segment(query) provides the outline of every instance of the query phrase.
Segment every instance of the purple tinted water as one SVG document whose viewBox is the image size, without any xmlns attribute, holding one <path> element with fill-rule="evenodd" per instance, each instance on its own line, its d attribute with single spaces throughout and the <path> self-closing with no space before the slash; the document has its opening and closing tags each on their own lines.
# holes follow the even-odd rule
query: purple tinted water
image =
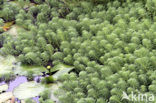
<svg viewBox="0 0 156 103">
<path fill-rule="evenodd" d="M 35 97 L 33 99 L 36 103 L 40 103 L 39 100 L 39 96 Z"/>
<path fill-rule="evenodd" d="M 8 88 L 7 92 L 12 92 L 14 89 L 15 88 L 21 84 L 27 82 L 28 81 L 26 77 L 24 76 L 19 76 L 18 78 L 17 76 L 15 80 L 10 82 L 9 85 L 9 90 Z"/>
<path fill-rule="evenodd" d="M 21 103 L 21 101 L 16 98 L 15 101 L 17 101 L 17 103 Z"/>
<path fill-rule="evenodd" d="M 19 76 L 17 77 L 16 78 L 16 79 L 10 82 L 9 83 L 9 87 L 7 91 L 8 92 L 12 92 L 14 89 L 15 88 L 21 84 L 22 84 L 28 81 L 27 78 L 28 77 L 23 76 Z M 37 97 L 31 98 L 35 101 L 37 102 L 35 103 L 40 103 L 39 100 L 39 96 Z M 34 79 L 34 81 L 38 82 L 41 78 L 41 76 L 36 76 Z M 4 81 L 2 82 L 0 82 L 0 86 L 6 84 Z M 21 103 L 21 101 L 16 98 L 17 103 Z"/>
<path fill-rule="evenodd" d="M 2 82 L 0 82 L 0 86 L 6 84 L 4 81 Z"/>
<path fill-rule="evenodd" d="M 43 76 L 36 76 L 34 79 L 35 82 L 39 83 L 42 77 Z"/>
</svg>

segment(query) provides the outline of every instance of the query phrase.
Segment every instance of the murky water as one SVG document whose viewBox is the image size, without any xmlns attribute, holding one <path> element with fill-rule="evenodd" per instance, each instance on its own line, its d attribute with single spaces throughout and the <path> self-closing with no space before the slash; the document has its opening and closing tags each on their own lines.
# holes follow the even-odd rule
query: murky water
<svg viewBox="0 0 156 103">
<path fill-rule="evenodd" d="M 5 92 L 11 92 L 17 87 L 21 84 L 22 84 L 26 82 L 28 82 L 27 77 L 25 76 L 19 76 L 15 78 L 15 80 L 9 82 L 9 87 L 7 91 Z M 34 82 L 35 80 L 38 84 L 39 83 L 42 76 L 37 76 L 34 78 Z M 35 103 L 39 103 L 39 96 L 37 97 L 31 98 L 35 101 L 37 102 Z M 6 84 L 8 83 L 6 83 L 3 81 L 4 82 L 0 82 L 0 86 Z M 19 101 L 16 97 L 16 101 L 19 103 L 20 103 L 20 99 Z"/>
</svg>

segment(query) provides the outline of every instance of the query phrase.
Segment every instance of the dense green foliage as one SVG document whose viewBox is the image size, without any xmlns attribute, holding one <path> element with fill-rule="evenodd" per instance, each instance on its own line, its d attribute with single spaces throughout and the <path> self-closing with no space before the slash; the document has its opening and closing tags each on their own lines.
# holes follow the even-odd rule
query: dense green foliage
<svg viewBox="0 0 156 103">
<path fill-rule="evenodd" d="M 1 54 L 6 55 L 11 54 L 17 56 L 20 61 L 25 64 L 30 64 L 45 65 L 50 62 L 54 65 L 61 63 L 63 63 L 75 66 L 75 71 L 62 77 L 63 84 L 61 88 L 65 93 L 64 95 L 60 95 L 59 98 L 62 103 L 105 103 L 109 101 L 111 103 L 131 103 L 131 101 L 121 100 L 123 91 L 130 95 L 132 91 L 136 93 L 140 92 L 143 93 L 151 93 L 156 94 L 155 82 L 156 76 L 156 36 L 156 17 L 155 12 L 156 2 L 153 0 L 145 0 L 141 1 L 133 0 L 113 0 L 106 3 L 98 4 L 94 5 L 93 2 L 82 1 L 75 5 L 71 4 L 66 5 L 62 2 L 55 0 L 45 0 L 45 3 L 41 0 L 34 0 L 35 5 L 25 9 L 14 8 L 14 6 L 4 6 L 1 10 L 3 20 L 8 21 L 15 20 L 17 25 L 22 26 L 28 32 L 19 32 L 18 36 L 15 40 L 5 33 L 1 34 L 0 39 L 0 43 L 4 45 L 1 49 Z"/>
<path fill-rule="evenodd" d="M 45 90 L 42 94 L 41 92 L 40 100 L 39 98 L 40 103 L 55 103 L 53 101 L 49 99 L 50 97 L 50 92 L 52 91 L 48 90 Z"/>
</svg>

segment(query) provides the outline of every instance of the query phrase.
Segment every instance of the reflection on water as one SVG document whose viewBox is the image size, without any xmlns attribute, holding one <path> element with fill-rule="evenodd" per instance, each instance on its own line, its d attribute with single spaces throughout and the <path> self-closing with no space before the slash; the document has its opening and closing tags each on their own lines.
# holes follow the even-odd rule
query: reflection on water
<svg viewBox="0 0 156 103">
<path fill-rule="evenodd" d="M 40 103 L 39 100 L 39 96 L 35 97 L 32 99 L 37 102 L 35 103 Z"/>
<path fill-rule="evenodd" d="M 16 79 L 12 81 L 9 82 L 9 87 L 7 91 L 7 92 L 11 92 L 17 87 L 21 84 L 26 83 L 24 82 L 28 82 L 27 77 L 25 76 L 20 76 L 16 77 Z M 39 83 L 42 76 L 37 76 L 34 78 L 34 82 L 35 80 L 38 84 Z M 39 96 L 37 97 L 31 98 L 35 101 L 37 102 L 35 103 L 39 103 Z M 4 82 L 0 82 L 0 86 L 6 84 L 8 83 L 6 83 L 3 81 Z M 19 103 L 21 103 L 21 101 L 16 98 L 16 101 Z"/>
<path fill-rule="evenodd" d="M 27 82 L 27 77 L 23 76 L 19 76 L 18 78 L 17 76 L 15 80 L 10 82 L 9 85 L 9 90 L 8 88 L 7 92 L 11 92 L 17 87 L 21 84 Z"/>
<path fill-rule="evenodd" d="M 6 84 L 4 81 L 2 82 L 0 82 L 0 86 Z"/>
<path fill-rule="evenodd" d="M 35 80 L 38 84 L 39 83 L 42 77 L 43 76 L 37 76 L 35 77 L 34 78 L 34 82 Z"/>
</svg>

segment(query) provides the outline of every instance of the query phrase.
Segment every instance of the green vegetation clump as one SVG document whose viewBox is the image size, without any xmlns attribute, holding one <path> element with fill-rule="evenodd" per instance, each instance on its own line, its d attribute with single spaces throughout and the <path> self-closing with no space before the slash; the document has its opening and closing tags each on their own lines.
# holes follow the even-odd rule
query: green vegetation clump
<svg viewBox="0 0 156 103">
<path fill-rule="evenodd" d="M 152 94 L 156 95 L 155 93 L 156 65 L 156 17 L 155 10 L 156 2 L 153 0 L 109 0 L 105 3 L 101 2 L 97 3 L 81 0 L 76 4 L 73 2 L 69 3 L 69 2 L 53 0 L 34 0 L 29 2 L 33 4 L 33 5 L 26 7 L 24 6 L 19 8 L 17 7 L 8 6 L 0 8 L 2 13 L 1 17 L 2 21 L 10 21 L 14 20 L 16 25 L 18 25 L 24 28 L 26 32 L 18 32 L 17 38 L 13 38 L 6 33 L 0 34 L 1 54 L 6 55 L 10 54 L 16 56 L 23 64 L 36 65 L 44 65 L 51 64 L 56 65 L 60 63 L 63 63 L 74 66 L 74 71 L 61 77 L 63 84 L 60 89 L 65 92 L 58 96 L 61 103 L 130 103 L 131 101 L 122 100 L 122 94 L 124 90 L 129 97 L 133 91 L 135 94 L 142 93 Z M 11 5 L 6 2 L 1 5 Z M 6 10 L 6 13 L 2 12 Z M 147 101 L 141 101 L 142 103 Z"/>
<path fill-rule="evenodd" d="M 16 4 L 12 3 L 8 3 L 3 1 L 5 0 L 1 0 L 0 3 L 0 18 L 1 18 L 5 21 L 10 21 L 14 20 L 16 15 L 19 13 L 19 9 L 20 9 Z"/>
<path fill-rule="evenodd" d="M 39 102 L 42 103 L 55 103 L 50 99 L 49 99 L 51 95 L 50 93 L 52 92 L 50 90 L 46 90 L 40 94 L 40 97 Z"/>
<path fill-rule="evenodd" d="M 47 76 L 49 77 L 45 77 L 41 79 L 41 83 L 47 84 L 52 83 L 54 83 L 55 80 L 54 79 L 52 76 Z"/>
<path fill-rule="evenodd" d="M 25 103 L 34 103 L 36 102 L 31 99 L 27 99 L 26 98 Z"/>
</svg>

